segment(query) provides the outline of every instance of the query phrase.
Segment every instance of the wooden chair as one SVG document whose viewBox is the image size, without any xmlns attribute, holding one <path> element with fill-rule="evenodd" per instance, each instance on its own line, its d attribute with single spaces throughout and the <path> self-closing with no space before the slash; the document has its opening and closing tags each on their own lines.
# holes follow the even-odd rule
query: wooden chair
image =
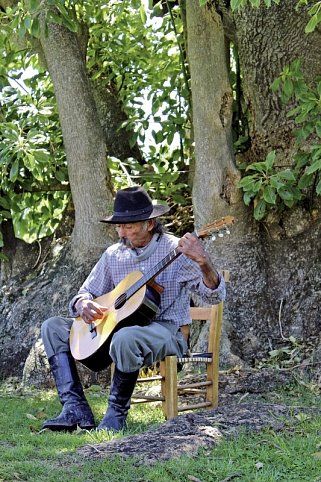
<svg viewBox="0 0 321 482">
<path fill-rule="evenodd" d="M 158 401 L 162 401 L 162 408 L 166 419 L 170 419 L 178 415 L 179 412 L 196 409 L 205 408 L 209 409 L 218 407 L 218 394 L 219 360 L 221 330 L 223 314 L 223 301 L 219 304 L 206 307 L 191 307 L 190 310 L 192 321 L 203 320 L 209 320 L 209 328 L 207 353 L 190 354 L 184 357 L 168 356 L 160 362 L 160 375 L 149 377 L 140 377 L 136 384 L 151 382 L 158 380 L 161 382 L 161 396 L 155 396 L 143 394 L 133 394 L 132 399 L 132 403 L 145 403 Z M 206 368 L 206 380 L 193 383 L 178 382 L 178 364 L 184 364 L 187 363 L 198 363 L 205 364 Z M 179 405 L 179 397 L 185 394 L 204 395 L 206 399 L 202 402 L 190 403 L 183 405 Z M 229 271 L 223 271 L 223 275 L 226 282 L 229 282 Z M 184 327 L 186 335 L 190 325 Z"/>
</svg>

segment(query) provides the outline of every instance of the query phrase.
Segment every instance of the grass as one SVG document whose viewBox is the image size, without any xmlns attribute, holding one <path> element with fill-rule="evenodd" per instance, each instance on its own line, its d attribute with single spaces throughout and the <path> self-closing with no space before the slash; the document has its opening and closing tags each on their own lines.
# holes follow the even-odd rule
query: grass
<svg viewBox="0 0 321 482">
<path fill-rule="evenodd" d="M 25 392 L 2 384 L 0 394 L 0 482 L 26 481 L 43 482 L 79 481 L 84 482 L 189 482 L 226 482 L 231 480 L 239 482 L 270 482 L 274 481 L 291 482 L 321 482 L 321 417 L 304 416 L 294 417 L 281 432 L 275 432 L 267 429 L 257 434 L 244 432 L 235 438 L 225 439 L 213 450 L 201 450 L 197 457 L 184 457 L 148 466 L 137 463 L 132 458 L 124 459 L 119 457 L 101 460 L 82 460 L 75 450 L 86 444 L 93 444 L 123 436 L 96 432 L 58 433 L 40 430 L 43 419 L 59 413 L 60 406 L 54 391 L 31 391 Z M 280 392 L 269 393 L 266 401 L 292 405 L 319 406 L 320 400 L 316 387 L 298 384 Z M 144 432 L 147 428 L 165 422 L 160 408 L 153 408 L 149 405 L 140 404 L 132 407 L 129 418 L 129 429 L 125 435 Z M 106 407 L 107 394 L 98 389 L 93 388 L 86 393 L 98 421 L 102 417 Z"/>
</svg>

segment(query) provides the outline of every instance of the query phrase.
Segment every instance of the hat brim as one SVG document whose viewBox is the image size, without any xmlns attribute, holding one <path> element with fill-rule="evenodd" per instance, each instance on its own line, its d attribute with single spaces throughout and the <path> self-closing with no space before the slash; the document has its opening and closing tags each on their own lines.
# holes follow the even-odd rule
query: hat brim
<svg viewBox="0 0 321 482">
<path fill-rule="evenodd" d="M 130 212 L 119 215 L 112 215 L 102 219 L 100 222 L 112 224 L 122 224 L 139 222 L 144 221 L 158 217 L 170 211 L 171 208 L 169 206 L 161 205 L 153 205 L 153 209 L 151 213 L 145 214 L 135 215 L 131 215 Z"/>
</svg>

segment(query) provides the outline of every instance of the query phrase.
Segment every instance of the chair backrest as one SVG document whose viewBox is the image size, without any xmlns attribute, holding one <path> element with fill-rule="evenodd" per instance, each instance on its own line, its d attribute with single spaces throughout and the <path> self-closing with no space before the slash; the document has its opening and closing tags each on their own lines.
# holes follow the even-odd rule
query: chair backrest
<svg viewBox="0 0 321 482">
<path fill-rule="evenodd" d="M 217 345 L 220 338 L 221 326 L 218 326 L 221 320 L 219 318 L 220 305 L 213 305 L 209 307 L 190 307 L 190 314 L 193 321 L 204 321 L 208 319 L 209 323 L 208 344 L 207 351 L 211 353 L 216 352 Z"/>
<path fill-rule="evenodd" d="M 191 319 L 197 321 L 202 321 L 209 320 L 208 346 L 207 350 L 211 353 L 218 354 L 220 347 L 220 339 L 222 326 L 223 310 L 224 307 L 223 302 L 219 303 L 219 304 L 206 307 L 190 307 L 190 313 Z M 226 283 L 229 282 L 230 277 L 230 273 L 226 270 L 222 270 L 221 272 Z M 187 324 L 188 328 L 191 326 Z"/>
</svg>

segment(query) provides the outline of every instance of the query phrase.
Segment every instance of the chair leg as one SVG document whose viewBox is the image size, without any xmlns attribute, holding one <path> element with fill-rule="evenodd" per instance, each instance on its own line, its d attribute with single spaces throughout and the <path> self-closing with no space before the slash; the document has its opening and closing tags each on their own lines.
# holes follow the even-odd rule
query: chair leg
<svg viewBox="0 0 321 482">
<path fill-rule="evenodd" d="M 209 351 L 212 352 L 212 362 L 207 365 L 207 380 L 211 381 L 211 385 L 207 389 L 206 400 L 212 404 L 209 408 L 218 408 L 218 395 L 219 373 L 219 364 L 220 342 L 221 329 L 222 325 L 223 311 L 223 301 L 217 306 L 217 310 L 215 312 L 215 322 L 211 326 L 213 331 L 215 325 L 215 332 L 210 331 L 209 340 Z"/>
<path fill-rule="evenodd" d="M 207 380 L 211 382 L 211 385 L 208 386 L 206 390 L 206 401 L 211 403 L 211 406 L 207 407 L 210 409 L 213 408 L 217 408 L 218 404 L 218 380 L 216 372 L 215 364 L 213 362 L 208 364 L 207 365 Z"/>
<path fill-rule="evenodd" d="M 172 418 L 178 415 L 178 404 L 177 381 L 177 356 L 167 356 L 160 364 L 160 371 L 162 378 L 161 387 L 162 395 L 165 399 L 162 405 L 163 412 L 167 420 Z"/>
</svg>

